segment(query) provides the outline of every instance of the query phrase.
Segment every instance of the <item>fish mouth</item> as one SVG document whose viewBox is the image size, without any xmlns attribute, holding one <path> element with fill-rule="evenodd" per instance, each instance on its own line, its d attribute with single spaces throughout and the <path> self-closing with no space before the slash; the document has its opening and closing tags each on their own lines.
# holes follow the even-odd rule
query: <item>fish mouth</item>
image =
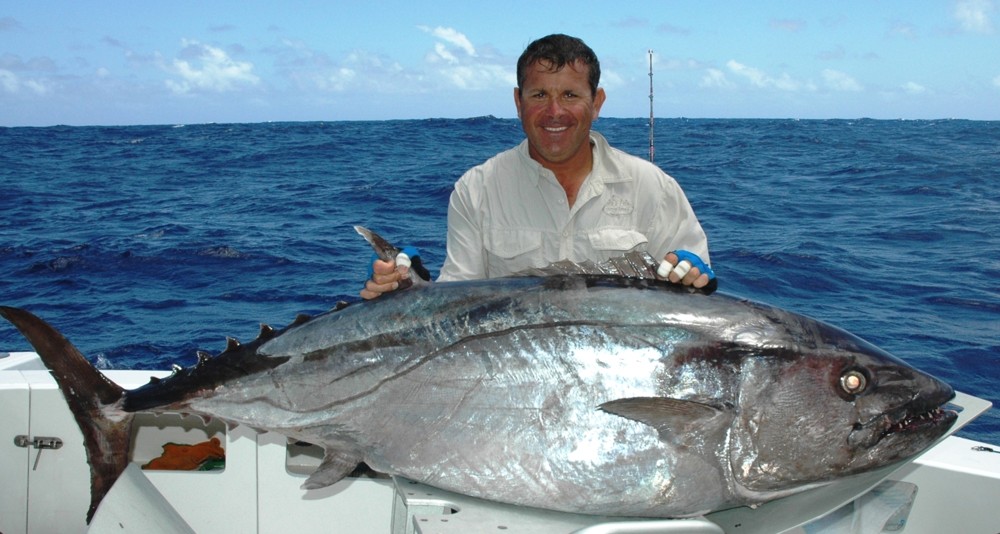
<svg viewBox="0 0 1000 534">
<path fill-rule="evenodd" d="M 942 434 L 948 430 L 957 419 L 957 412 L 939 406 L 930 410 L 919 413 L 907 413 L 903 417 L 892 422 L 884 429 L 878 439 L 880 441 L 892 435 L 907 435 L 921 433 L 930 433 L 939 428 Z"/>
<path fill-rule="evenodd" d="M 958 415 L 956 411 L 944 407 L 955 395 L 953 390 L 949 387 L 945 387 L 931 394 L 916 397 L 898 409 L 884 415 L 882 419 L 883 427 L 875 442 L 892 437 L 903 437 L 924 434 L 934 439 L 946 433 L 957 419 Z"/>
</svg>

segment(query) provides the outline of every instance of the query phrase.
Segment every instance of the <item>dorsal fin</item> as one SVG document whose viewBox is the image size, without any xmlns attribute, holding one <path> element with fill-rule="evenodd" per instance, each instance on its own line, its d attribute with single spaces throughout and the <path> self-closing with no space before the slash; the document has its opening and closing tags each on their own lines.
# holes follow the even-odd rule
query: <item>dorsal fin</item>
<svg viewBox="0 0 1000 534">
<path fill-rule="evenodd" d="M 545 267 L 528 269 L 514 274 L 513 276 L 540 276 L 581 274 L 582 275 L 602 275 L 619 276 L 632 279 L 657 280 L 656 272 L 658 265 L 655 259 L 645 251 L 629 251 L 622 255 L 597 263 L 592 261 L 576 262 L 565 260 L 552 263 Z"/>
</svg>

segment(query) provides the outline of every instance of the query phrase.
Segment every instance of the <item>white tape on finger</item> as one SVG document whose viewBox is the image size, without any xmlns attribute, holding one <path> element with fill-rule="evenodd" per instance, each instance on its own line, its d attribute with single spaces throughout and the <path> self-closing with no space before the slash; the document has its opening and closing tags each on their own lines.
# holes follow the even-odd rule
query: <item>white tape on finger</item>
<svg viewBox="0 0 1000 534">
<path fill-rule="evenodd" d="M 669 262 L 667 260 L 663 260 L 659 265 L 656 272 L 659 277 L 666 279 L 674 266 Z"/>
<path fill-rule="evenodd" d="M 395 261 L 397 268 L 402 267 L 407 267 L 407 268 L 411 266 L 411 258 L 405 253 L 401 252 L 396 256 Z"/>
<path fill-rule="evenodd" d="M 691 269 L 692 266 L 691 263 L 685 260 L 678 263 L 674 268 L 672 272 L 676 275 L 681 279 L 685 277 Z"/>
</svg>

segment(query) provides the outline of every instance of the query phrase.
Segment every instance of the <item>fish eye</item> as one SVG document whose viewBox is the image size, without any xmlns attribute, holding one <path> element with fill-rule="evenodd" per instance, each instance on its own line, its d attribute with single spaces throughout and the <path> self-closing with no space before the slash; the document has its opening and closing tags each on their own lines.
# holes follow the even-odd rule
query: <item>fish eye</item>
<svg viewBox="0 0 1000 534">
<path fill-rule="evenodd" d="M 845 393 L 852 395 L 856 395 L 861 393 L 867 388 L 868 380 L 864 373 L 856 369 L 852 369 L 845 372 L 840 378 L 840 384 Z"/>
</svg>

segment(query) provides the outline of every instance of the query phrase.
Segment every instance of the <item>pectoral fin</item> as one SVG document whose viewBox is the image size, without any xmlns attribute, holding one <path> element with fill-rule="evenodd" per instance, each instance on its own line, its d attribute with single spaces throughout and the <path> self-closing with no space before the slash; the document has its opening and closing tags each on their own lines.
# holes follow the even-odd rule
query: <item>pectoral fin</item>
<svg viewBox="0 0 1000 534">
<path fill-rule="evenodd" d="M 656 429 L 662 439 L 677 442 L 685 442 L 690 438 L 714 432 L 726 426 L 732 418 L 732 408 L 697 401 L 660 397 L 634 397 L 613 400 L 600 405 L 599 410 L 648 425 Z"/>
</svg>

